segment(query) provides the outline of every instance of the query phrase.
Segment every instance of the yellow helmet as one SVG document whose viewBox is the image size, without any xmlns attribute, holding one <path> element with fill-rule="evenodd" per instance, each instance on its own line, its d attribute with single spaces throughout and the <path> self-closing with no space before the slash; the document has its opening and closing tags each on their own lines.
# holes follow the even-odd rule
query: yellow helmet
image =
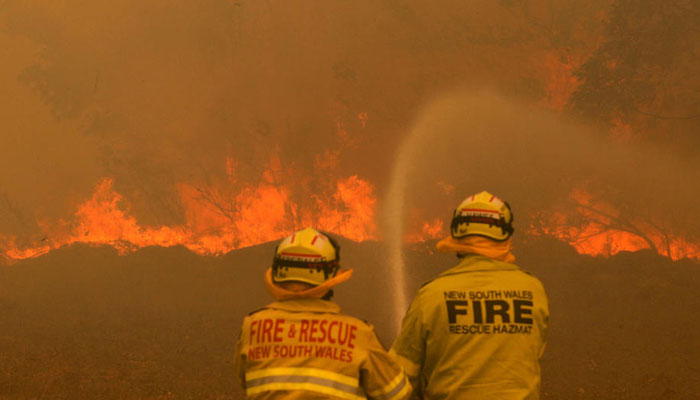
<svg viewBox="0 0 700 400">
<path fill-rule="evenodd" d="M 510 207 L 508 203 L 485 191 L 479 193 L 468 197 L 458 206 L 454 213 L 451 224 L 451 236 L 456 239 L 474 235 L 486 237 L 498 241 L 503 241 L 509 238 L 512 234 L 514 230 L 512 225 L 513 217 Z"/>
<path fill-rule="evenodd" d="M 339 255 L 340 247 L 331 237 L 313 228 L 306 228 L 292 234 L 280 242 L 276 249 L 272 267 L 272 278 L 275 283 L 290 281 L 302 282 L 314 285 L 318 285 L 335 276 L 339 268 Z"/>
</svg>

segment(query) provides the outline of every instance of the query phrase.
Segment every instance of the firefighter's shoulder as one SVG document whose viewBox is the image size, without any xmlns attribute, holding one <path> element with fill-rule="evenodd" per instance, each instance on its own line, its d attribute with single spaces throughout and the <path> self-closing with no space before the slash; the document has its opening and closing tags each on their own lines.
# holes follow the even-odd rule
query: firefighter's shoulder
<svg viewBox="0 0 700 400">
<path fill-rule="evenodd" d="M 262 307 L 248 313 L 247 316 L 254 316 L 252 315 L 265 311 L 270 309 L 267 307 Z"/>
<path fill-rule="evenodd" d="M 427 295 L 432 292 L 441 291 L 444 285 L 450 286 L 451 282 L 451 275 L 439 275 L 430 280 L 427 281 L 422 284 L 418 291 L 417 296 L 423 296 Z"/>
<path fill-rule="evenodd" d="M 536 278 L 536 276 L 528 269 L 520 265 L 518 265 L 518 271 L 519 271 L 525 274 L 534 278 Z"/>
<path fill-rule="evenodd" d="M 357 337 L 361 348 L 370 349 L 377 349 L 381 348 L 381 351 L 386 351 L 386 347 L 379 339 L 374 324 L 366 320 L 345 314 L 335 314 L 336 319 L 338 317 L 347 328 L 345 329 L 350 329 L 350 334 Z"/>
<path fill-rule="evenodd" d="M 520 272 L 523 279 L 528 281 L 537 286 L 541 287 L 543 286 L 539 278 L 534 274 L 530 271 L 521 267 L 519 267 L 518 272 Z"/>
<path fill-rule="evenodd" d="M 338 313 L 340 314 L 334 314 L 338 317 L 345 320 L 349 323 L 351 323 L 355 325 L 364 329 L 374 329 L 373 325 L 368 321 L 354 316 L 342 313 Z"/>
</svg>

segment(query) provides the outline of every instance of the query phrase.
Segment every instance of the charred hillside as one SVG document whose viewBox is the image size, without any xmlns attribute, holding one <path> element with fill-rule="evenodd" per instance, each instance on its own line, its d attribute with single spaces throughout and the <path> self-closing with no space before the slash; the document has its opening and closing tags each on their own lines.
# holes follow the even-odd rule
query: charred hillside
<svg viewBox="0 0 700 400">
<path fill-rule="evenodd" d="M 270 301 L 261 280 L 275 245 L 270 243 L 234 251 L 220 257 L 202 257 L 182 248 L 148 247 L 121 257 L 112 248 L 75 245 L 0 269 L 0 399 L 40 398 L 163 399 L 211 398 L 237 399 L 242 397 L 232 370 L 232 356 L 241 318 Z M 579 255 L 567 246 L 551 240 L 522 244 L 517 252 L 518 263 L 543 281 L 550 298 L 552 319 L 549 344 L 543 360 L 543 397 L 554 399 L 576 398 L 589 399 L 694 399 L 700 396 L 697 361 L 700 355 L 697 337 L 700 326 L 695 310 L 700 309 L 700 265 L 694 261 L 672 261 L 648 252 L 624 253 L 605 259 Z M 385 249 L 380 243 L 342 241 L 342 264 L 355 269 L 355 277 L 337 289 L 335 299 L 347 312 L 372 322 L 385 345 L 390 345 L 394 328 L 393 289 L 385 262 Z M 422 283 L 454 263 L 452 256 L 434 253 L 432 242 L 408 248 L 406 262 L 409 290 L 412 294 Z"/>
</svg>

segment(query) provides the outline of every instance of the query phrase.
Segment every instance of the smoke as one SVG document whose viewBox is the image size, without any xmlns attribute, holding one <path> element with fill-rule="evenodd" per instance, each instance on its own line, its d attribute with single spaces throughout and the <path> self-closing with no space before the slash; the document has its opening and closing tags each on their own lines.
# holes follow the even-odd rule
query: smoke
<svg viewBox="0 0 700 400">
<path fill-rule="evenodd" d="M 552 53 L 549 29 L 541 29 L 541 21 L 558 21 L 565 29 L 557 30 L 559 39 L 576 38 L 582 52 L 589 51 L 596 29 L 581 30 L 601 5 L 554 5 L 532 9 L 509 2 L 467 5 L 460 1 L 444 1 L 439 7 L 418 2 L 327 1 L 254 2 L 219 0 L 206 2 L 182 1 L 52 2 L 7 0 L 0 6 L 1 81 L 2 147 L 0 185 L 9 205 L 1 209 L 0 232 L 18 234 L 24 224 L 27 231 L 37 231 L 37 220 L 69 217 L 76 203 L 87 198 L 101 176 L 114 178 L 116 190 L 132 203 L 132 212 L 143 225 L 180 223 L 183 217 L 176 190 L 178 183 L 202 184 L 223 179 L 227 156 L 238 161 L 240 178 L 255 181 L 271 158 L 277 157 L 284 168 L 296 168 L 313 177 L 315 157 L 328 151 L 340 152 L 336 176 L 358 175 L 375 183 L 381 194 L 389 180 L 388 171 L 398 143 L 418 107 L 440 90 L 475 81 L 488 81 L 507 91 L 537 99 L 546 92 L 550 71 L 541 66 L 542 55 Z M 514 61 L 522 68 L 513 74 Z"/>
<path fill-rule="evenodd" d="M 595 48 L 602 30 L 599 14 L 610 1 L 570 3 L 546 2 L 534 7 L 526 2 L 474 2 L 443 0 L 439 6 L 422 2 L 327 1 L 253 2 L 220 0 L 206 2 L 186 1 L 53 2 L 6 0 L 0 8 L 0 81 L 4 95 L 0 101 L 0 235 L 17 235 L 33 242 L 45 235 L 40 226 L 46 221 L 70 218 L 77 204 L 87 199 L 101 177 L 113 178 L 115 188 L 131 205 L 130 213 L 143 225 L 180 224 L 185 216 L 177 188 L 179 184 L 203 185 L 226 180 L 227 157 L 235 160 L 239 180 L 255 182 L 274 159 L 282 169 L 306 176 L 321 191 L 327 175 L 342 177 L 357 175 L 373 183 L 381 200 L 394 182 L 391 172 L 404 137 L 420 108 L 445 90 L 479 83 L 538 106 L 557 104 L 567 97 L 574 62 L 584 60 Z M 543 137 L 514 121 L 508 111 L 496 113 L 505 133 L 493 135 L 478 126 L 469 133 L 470 141 L 458 147 L 422 138 L 434 171 L 446 171 L 440 183 L 428 182 L 418 198 L 406 204 L 406 211 L 442 210 L 428 217 L 443 219 L 466 192 L 487 187 L 514 203 L 517 218 L 568 193 L 568 188 L 597 176 L 609 182 L 616 175 L 620 182 L 612 187 L 624 193 L 654 192 L 655 187 L 642 188 L 642 180 L 627 180 L 622 166 L 603 173 L 595 161 L 611 149 L 602 139 L 596 146 L 568 135 Z M 680 164 L 675 168 L 647 169 L 654 181 L 663 180 L 660 174 L 697 169 L 696 162 L 646 151 L 644 157 L 622 152 L 606 159 L 630 159 L 619 165 L 645 164 L 650 156 L 660 165 Z M 675 185 L 665 196 L 692 198 L 693 190 Z M 317 169 L 316 158 L 339 154 L 333 167 Z M 466 160 L 471 160 L 461 176 L 448 171 Z M 419 184 L 411 179 L 407 199 L 414 199 Z M 426 171 L 408 165 L 408 176 L 425 176 Z M 537 125 L 537 110 L 520 123 Z M 587 155 L 566 153 L 570 147 L 589 149 Z M 490 140 L 475 134 L 480 128 Z"/>
<path fill-rule="evenodd" d="M 439 218 L 449 226 L 451 212 L 466 196 L 486 190 L 509 202 L 514 212 L 516 235 L 523 235 L 537 219 L 558 208 L 567 207 L 569 215 L 576 213 L 571 197 L 573 190 L 586 190 L 596 199 L 610 204 L 626 216 L 645 219 L 671 233 L 684 233 L 691 239 L 700 240 L 699 212 L 695 206 L 697 190 L 694 184 L 700 177 L 699 164 L 697 158 L 681 158 L 654 147 L 628 143 L 614 143 L 584 126 L 520 101 L 485 90 L 465 90 L 437 98 L 419 114 L 414 126 L 401 146 L 392 170 L 392 181 L 386 202 L 385 219 L 386 236 L 391 244 L 390 263 L 400 293 L 406 289 L 402 255 L 407 217 L 412 209 L 428 210 L 428 218 Z M 397 296 L 396 315 L 402 315 L 406 307 L 406 298 Z"/>
<path fill-rule="evenodd" d="M 535 212 L 547 209 L 569 198 L 574 189 L 584 189 L 616 207 L 626 207 L 641 215 L 661 217 L 673 227 L 685 232 L 697 232 L 694 218 L 676 218 L 674 214 L 694 215 L 693 204 L 697 190 L 692 183 L 700 177 L 700 170 L 696 158 L 681 158 L 662 149 L 637 143 L 618 143 L 610 141 L 582 125 L 524 103 L 485 91 L 466 91 L 440 98 L 427 107 L 417 120 L 412 136 L 412 157 L 401 173 L 409 177 L 407 189 L 409 205 L 431 210 L 431 204 L 451 204 L 441 214 L 447 218 L 456 205 L 467 196 L 482 190 L 489 190 L 512 204 L 519 229 L 525 230 Z M 441 188 L 446 185 L 457 188 L 447 195 Z"/>
<path fill-rule="evenodd" d="M 16 121 L 17 129 L 4 125 L 11 136 L 3 150 L 16 149 L 13 140 L 37 156 L 38 162 L 23 154 L 3 158 L 3 170 L 14 169 L 3 186 L 31 221 L 39 204 L 46 199 L 41 190 L 51 190 L 61 201 L 85 198 L 101 176 L 114 177 L 116 188 L 134 204 L 134 212 L 144 224 L 176 223 L 181 217 L 175 185 L 180 182 L 203 183 L 225 174 L 226 157 L 236 158 L 242 179 L 257 180 L 272 155 L 278 155 L 287 167 L 294 164 L 311 171 L 314 155 L 341 144 L 337 143 L 335 119 L 344 118 L 347 131 L 361 124 L 354 116 L 361 110 L 332 110 L 337 100 L 328 90 L 308 90 L 314 82 L 333 83 L 333 57 L 312 56 L 312 46 L 301 40 L 285 41 L 305 19 L 278 25 L 284 16 L 266 13 L 275 9 L 262 4 L 253 7 L 230 1 L 200 2 L 65 2 L 58 4 L 8 1 L 3 3 L 4 41 L 11 44 L 8 57 L 16 63 L 3 66 L 3 78 L 12 85 L 3 102 L 14 102 L 19 98 L 31 99 L 20 106 L 24 112 L 12 114 L 12 107 L 3 107 L 8 113 L 3 121 Z M 65 206 L 47 213 L 56 218 L 70 212 Z M 53 172 L 48 178 L 32 167 L 37 164 Z"/>
</svg>

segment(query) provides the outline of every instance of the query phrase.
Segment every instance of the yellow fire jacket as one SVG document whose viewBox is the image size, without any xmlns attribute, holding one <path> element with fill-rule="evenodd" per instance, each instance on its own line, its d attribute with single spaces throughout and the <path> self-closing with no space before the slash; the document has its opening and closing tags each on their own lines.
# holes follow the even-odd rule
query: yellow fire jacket
<svg viewBox="0 0 700 400">
<path fill-rule="evenodd" d="M 540 371 L 539 360 L 545 347 L 549 314 L 547 297 L 540 281 L 512 264 L 477 255 L 467 255 L 459 265 L 446 271 L 420 289 L 403 320 L 401 331 L 390 352 L 398 358 L 415 387 L 415 391 L 428 399 L 539 399 Z"/>
<path fill-rule="evenodd" d="M 371 399 L 394 400 L 409 398 L 411 391 L 411 386 L 401 366 L 379 343 L 372 326 L 360 320 L 340 313 L 340 307 L 333 302 L 317 299 L 294 299 L 275 302 L 245 318 L 237 346 L 236 363 L 237 373 L 249 399 Z"/>
</svg>

